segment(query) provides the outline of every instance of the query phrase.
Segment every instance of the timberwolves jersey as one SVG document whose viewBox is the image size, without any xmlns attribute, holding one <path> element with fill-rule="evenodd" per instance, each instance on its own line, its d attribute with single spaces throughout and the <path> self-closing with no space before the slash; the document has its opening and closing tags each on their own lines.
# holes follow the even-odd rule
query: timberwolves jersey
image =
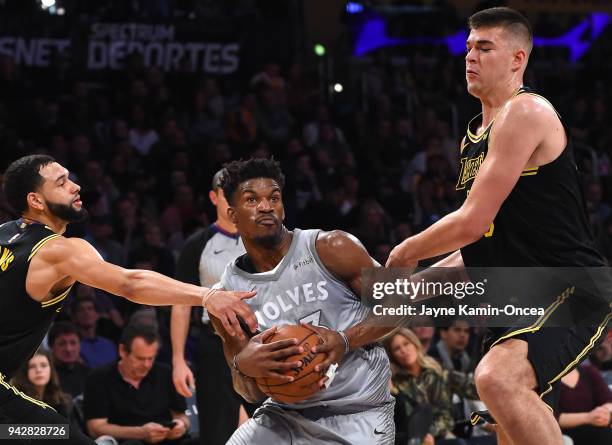
<svg viewBox="0 0 612 445">
<path fill-rule="evenodd" d="M 604 266 L 604 259 L 595 249 L 587 215 L 578 172 L 574 159 L 572 145 L 568 135 L 568 143 L 560 155 L 550 163 L 523 171 L 517 183 L 501 207 L 489 229 L 479 240 L 462 248 L 461 253 L 466 267 L 505 266 Z M 456 188 L 465 201 L 468 195 L 481 164 L 487 156 L 489 136 L 493 125 L 493 120 L 480 135 L 476 134 L 481 122 L 481 114 L 470 121 L 460 157 L 460 172 Z M 516 94 L 535 94 L 525 87 L 521 87 Z"/>
<path fill-rule="evenodd" d="M 61 309 L 71 286 L 58 294 L 55 298 L 42 302 L 35 301 L 26 292 L 26 279 L 31 259 L 47 242 L 60 236 L 46 226 L 37 223 L 27 224 L 20 220 L 5 223 L 0 228 L 0 373 L 11 378 L 16 370 L 31 357 L 38 348 L 56 316 Z"/>
<path fill-rule="evenodd" d="M 258 320 L 261 330 L 288 324 L 294 325 L 304 322 L 338 331 L 345 330 L 361 321 L 368 315 L 369 311 L 345 284 L 334 277 L 324 266 L 317 253 L 315 244 L 319 231 L 294 229 L 291 245 L 287 253 L 274 270 L 262 273 L 249 273 L 239 267 L 243 256 L 228 265 L 221 280 L 222 286 L 227 290 L 257 290 L 257 296 L 244 301 L 250 305 Z M 390 365 L 384 349 L 377 345 L 358 349 L 347 354 L 338 368 L 337 373 L 329 388 L 319 392 L 306 401 L 291 405 L 281 404 L 270 400 L 266 402 L 292 408 L 303 408 L 315 406 L 350 407 L 360 411 L 379 406 L 392 400 L 388 387 L 390 376 Z"/>
</svg>

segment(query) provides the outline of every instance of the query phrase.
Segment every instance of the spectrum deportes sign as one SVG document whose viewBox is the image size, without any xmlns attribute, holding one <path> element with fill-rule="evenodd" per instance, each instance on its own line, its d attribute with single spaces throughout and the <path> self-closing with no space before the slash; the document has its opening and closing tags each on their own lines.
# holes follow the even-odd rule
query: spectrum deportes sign
<svg viewBox="0 0 612 445">
<path fill-rule="evenodd" d="M 17 32 L 2 32 L 0 39 L 0 55 L 11 57 L 18 65 L 40 68 L 49 68 L 58 57 L 70 57 L 77 60 L 78 64 L 89 70 L 120 70 L 124 68 L 131 55 L 135 53 L 139 54 L 145 66 L 156 66 L 167 72 L 177 71 L 187 63 L 192 71 L 215 75 L 232 75 L 240 68 L 241 37 L 234 35 L 217 35 L 174 24 L 128 23 L 91 23 L 71 37 L 60 35 L 55 36 L 27 35 Z M 31 29 L 27 34 L 36 34 Z"/>
</svg>

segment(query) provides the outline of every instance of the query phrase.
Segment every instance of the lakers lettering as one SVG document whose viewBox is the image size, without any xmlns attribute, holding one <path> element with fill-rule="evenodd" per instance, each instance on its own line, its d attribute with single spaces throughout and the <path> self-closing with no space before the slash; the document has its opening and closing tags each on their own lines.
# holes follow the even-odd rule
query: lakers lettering
<svg viewBox="0 0 612 445">
<path fill-rule="evenodd" d="M 6 247 L 2 249 L 2 254 L 0 258 L 0 269 L 2 272 L 6 271 L 11 262 L 14 260 L 14 256 L 12 252 L 7 248 Z"/>
<path fill-rule="evenodd" d="M 484 153 L 481 153 L 478 157 L 471 159 L 468 157 L 461 158 L 461 170 L 459 176 L 458 182 L 456 186 L 456 190 L 461 190 L 465 188 L 467 183 L 475 178 L 484 159 Z"/>
</svg>

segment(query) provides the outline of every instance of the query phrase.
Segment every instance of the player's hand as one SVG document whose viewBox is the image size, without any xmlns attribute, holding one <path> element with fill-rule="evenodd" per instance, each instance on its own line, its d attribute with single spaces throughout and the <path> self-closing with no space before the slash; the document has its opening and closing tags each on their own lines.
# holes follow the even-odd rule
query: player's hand
<svg viewBox="0 0 612 445">
<path fill-rule="evenodd" d="M 174 385 L 177 392 L 184 397 L 192 397 L 192 388 L 195 388 L 194 376 L 191 370 L 185 361 L 185 360 L 175 362 L 173 365 L 173 372 L 172 376 Z"/>
<path fill-rule="evenodd" d="M 389 256 L 385 265 L 385 267 L 398 267 L 416 268 L 417 262 L 409 258 L 408 254 L 409 252 L 407 242 L 405 239 L 403 242 L 394 247 Z"/>
<path fill-rule="evenodd" d="M 206 302 L 205 308 L 213 315 L 220 320 L 228 334 L 232 336 L 237 336 L 242 340 L 246 339 L 237 317 L 240 316 L 249 327 L 252 333 L 256 333 L 258 326 L 257 320 L 252 310 L 243 300 L 254 297 L 257 292 L 237 292 L 233 291 L 217 290 L 212 293 Z"/>
<path fill-rule="evenodd" d="M 302 366 L 302 362 L 298 361 L 284 362 L 286 358 L 303 352 L 303 347 L 297 346 L 298 340 L 294 338 L 277 341 L 265 344 L 266 340 L 277 332 L 277 327 L 275 326 L 251 338 L 244 349 L 236 356 L 236 363 L 241 373 L 253 378 L 264 377 L 271 377 L 280 379 L 287 382 L 293 381 L 293 377 L 284 375 L 285 372 L 293 368 Z"/>
<path fill-rule="evenodd" d="M 162 441 L 166 439 L 170 430 L 167 428 L 157 423 L 153 422 L 150 422 L 142 426 L 143 430 L 143 441 L 150 443 L 157 443 Z"/>
<path fill-rule="evenodd" d="M 610 421 L 610 412 L 606 407 L 600 406 L 590 411 L 588 415 L 590 424 L 596 426 L 603 427 L 608 425 Z"/>
<path fill-rule="evenodd" d="M 180 419 L 174 419 L 175 423 L 173 427 L 169 432 L 167 436 L 167 439 L 171 440 L 180 438 L 181 437 L 186 433 L 187 429 L 187 427 L 184 422 Z"/>
<path fill-rule="evenodd" d="M 325 373 L 331 364 L 340 363 L 344 357 L 346 348 L 344 340 L 340 334 L 336 331 L 321 327 L 305 323 L 302 323 L 302 326 L 314 331 L 323 338 L 323 343 L 312 347 L 311 350 L 314 353 L 326 353 L 327 357 L 324 361 L 315 366 L 314 370 L 321 373 Z M 327 380 L 326 375 L 319 380 L 318 385 L 322 388 Z"/>
</svg>

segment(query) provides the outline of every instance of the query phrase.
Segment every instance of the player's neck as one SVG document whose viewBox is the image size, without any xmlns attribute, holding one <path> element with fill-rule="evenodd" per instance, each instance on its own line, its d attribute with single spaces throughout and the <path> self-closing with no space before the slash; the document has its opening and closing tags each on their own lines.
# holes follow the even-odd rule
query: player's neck
<svg viewBox="0 0 612 445">
<path fill-rule="evenodd" d="M 291 245 L 293 238 L 293 233 L 289 231 L 283 226 L 283 229 L 280 242 L 270 247 L 268 247 L 257 244 L 251 240 L 243 240 L 248 255 L 255 269 L 259 273 L 266 272 L 272 270 L 277 266 L 287 253 Z"/>
<path fill-rule="evenodd" d="M 50 228 L 54 232 L 58 234 L 63 234 L 65 231 L 68 223 L 65 221 L 43 213 L 27 211 L 23 214 L 22 218 L 25 223 L 37 223 L 42 224 Z"/>
<path fill-rule="evenodd" d="M 482 128 L 486 128 L 495 118 L 499 112 L 506 104 L 518 91 L 522 84 L 522 82 L 517 82 L 515 81 L 502 86 L 490 94 L 485 97 L 480 98 L 482 106 Z"/>
</svg>

